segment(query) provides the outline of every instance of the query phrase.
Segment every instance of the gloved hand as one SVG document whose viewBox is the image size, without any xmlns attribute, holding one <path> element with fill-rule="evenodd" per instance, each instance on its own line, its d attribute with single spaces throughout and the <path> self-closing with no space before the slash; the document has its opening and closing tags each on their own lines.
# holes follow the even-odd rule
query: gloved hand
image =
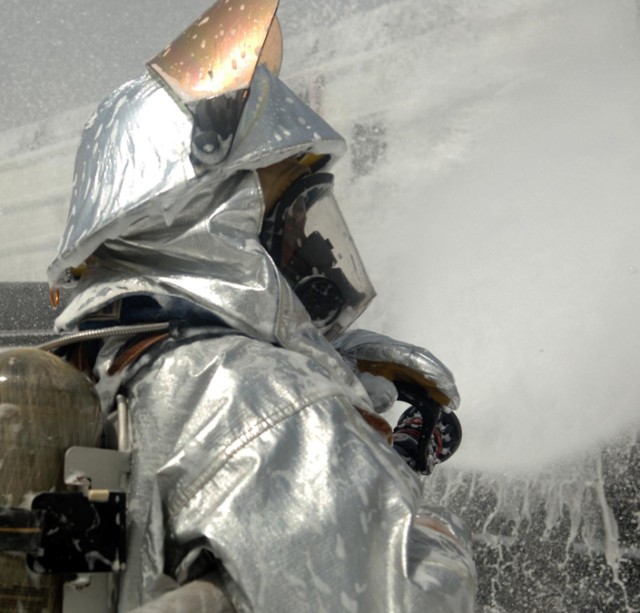
<svg viewBox="0 0 640 613">
<path fill-rule="evenodd" d="M 401 416 L 392 436 L 394 447 L 413 469 L 423 474 L 430 474 L 436 464 L 447 460 L 459 447 L 462 432 L 459 421 L 452 411 L 456 410 L 460 400 L 452 373 L 432 354 L 424 348 L 395 340 L 383 335 L 364 330 L 348 331 L 333 342 L 335 348 L 352 367 L 367 390 L 377 412 L 383 412 L 392 406 L 396 398 L 412 405 Z"/>
<path fill-rule="evenodd" d="M 440 360 L 424 348 L 393 339 L 387 336 L 366 330 L 353 330 L 344 333 L 333 341 L 334 347 L 358 372 L 381 376 L 390 381 L 411 381 L 425 388 L 433 400 L 447 410 L 457 410 L 460 400 L 453 375 Z"/>
</svg>

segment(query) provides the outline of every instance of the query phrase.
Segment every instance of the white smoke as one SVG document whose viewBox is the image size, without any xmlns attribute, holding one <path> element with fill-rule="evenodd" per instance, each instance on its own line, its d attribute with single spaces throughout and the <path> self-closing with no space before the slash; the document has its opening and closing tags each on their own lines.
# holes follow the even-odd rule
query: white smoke
<svg viewBox="0 0 640 613">
<path fill-rule="evenodd" d="M 338 196 L 380 296 L 359 324 L 429 347 L 454 370 L 464 400 L 460 412 L 466 438 L 457 459 L 458 465 L 493 470 L 530 470 L 592 446 L 639 420 L 640 316 L 640 182 L 636 177 L 640 162 L 640 40 L 635 3 L 600 0 L 494 2 L 404 2 L 384 3 L 367 12 L 354 9 L 340 21 L 290 37 L 285 67 L 326 116 L 351 142 L 351 157 L 336 168 Z"/>
</svg>

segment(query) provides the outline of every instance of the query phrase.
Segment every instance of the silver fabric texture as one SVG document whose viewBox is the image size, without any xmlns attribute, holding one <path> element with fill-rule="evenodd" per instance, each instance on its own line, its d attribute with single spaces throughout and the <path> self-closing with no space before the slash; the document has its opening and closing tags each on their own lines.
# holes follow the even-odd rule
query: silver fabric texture
<svg viewBox="0 0 640 613">
<path fill-rule="evenodd" d="M 369 427 L 353 407 L 353 397 L 329 369 L 301 354 L 229 332 L 194 329 L 149 352 L 126 376 L 125 384 L 132 412 L 135 452 L 130 486 L 129 557 L 122 585 L 121 610 L 125 611 L 162 594 L 166 586 L 166 570 L 182 581 L 199 550 L 211 551 L 228 572 L 230 597 L 238 611 L 419 611 L 473 611 L 474 573 L 466 532 L 442 510 L 421 506 L 421 482 L 382 437 Z M 449 535 L 420 524 L 419 516 L 434 519 L 448 529 Z M 107 358 L 100 365 L 106 369 L 110 362 Z"/>
<path fill-rule="evenodd" d="M 235 613 L 235 609 L 222 590 L 212 581 L 206 578 L 195 580 L 177 588 L 167 592 L 162 596 L 135 609 L 132 613 Z"/>
<path fill-rule="evenodd" d="M 340 138 L 266 70 L 260 70 L 233 150 L 221 166 L 198 177 L 190 172 L 185 147 L 190 125 L 169 109 L 165 94 L 149 76 L 125 85 L 99 109 L 83 140 L 76 165 L 79 172 L 68 224 L 58 256 L 50 269 L 52 284 L 59 283 L 64 269 L 94 254 L 95 260 L 74 289 L 70 304 L 56 322 L 60 330 L 72 330 L 86 317 L 117 299 L 135 295 L 153 295 L 162 306 L 177 298 L 218 317 L 224 326 L 180 329 L 117 376 L 107 372 L 124 341 L 116 337 L 106 340 L 96 363 L 97 386 L 105 412 L 111 410 L 116 393 L 126 393 L 131 411 L 134 452 L 130 488 L 128 560 L 121 584 L 120 612 L 135 609 L 189 580 L 202 562 L 201 552 L 209 552 L 221 563 L 229 595 L 238 611 L 270 612 L 297 611 L 472 612 L 475 580 L 469 536 L 458 522 L 441 510 L 421 506 L 421 480 L 354 408 L 373 411 L 371 400 L 348 364 L 320 334 L 258 240 L 264 205 L 255 169 L 304 151 L 338 153 L 344 145 Z M 154 179 L 139 187 L 136 180 L 148 171 Z M 166 120 L 175 133 L 162 135 Z"/>
<path fill-rule="evenodd" d="M 75 163 L 74 183 L 67 225 L 54 260 L 48 270 L 50 285 L 63 285 L 65 268 L 79 265 L 105 240 L 119 236 L 126 229 L 142 219 L 161 218 L 169 225 L 190 197 L 192 191 L 201 192 L 204 185 L 214 187 L 239 170 L 254 170 L 302 153 L 328 154 L 337 159 L 346 149 L 345 140 L 264 67 L 258 66 L 231 150 L 224 162 L 211 168 L 201 177 L 197 177 L 189 156 L 193 121 L 188 111 L 179 105 L 158 80 L 148 73 L 121 86 L 102 102 L 85 127 Z"/>
<path fill-rule="evenodd" d="M 449 369 L 436 357 L 426 349 L 373 332 L 365 330 L 346 331 L 333 344 L 342 356 L 353 364 L 358 360 L 367 360 L 373 362 L 388 362 L 404 366 L 422 375 L 449 399 L 449 403 L 444 406 L 448 409 L 456 410 L 460 403 L 460 399 L 453 375 Z"/>
</svg>

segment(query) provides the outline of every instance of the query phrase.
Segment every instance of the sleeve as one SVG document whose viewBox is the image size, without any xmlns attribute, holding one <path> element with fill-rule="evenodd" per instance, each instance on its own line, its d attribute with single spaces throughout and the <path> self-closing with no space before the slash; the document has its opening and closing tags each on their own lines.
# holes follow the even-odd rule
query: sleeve
<svg viewBox="0 0 640 613">
<path fill-rule="evenodd" d="M 169 458 L 153 477 L 162 521 L 147 527 L 147 543 L 141 549 L 157 553 L 157 528 L 163 524 L 165 565 L 178 580 L 189 575 L 189 566 L 201 550 L 209 551 L 224 566 L 230 598 L 238 611 L 359 611 L 393 613 L 421 610 L 440 613 L 472 611 L 475 573 L 466 535 L 448 517 L 434 509 L 420 509 L 420 482 L 380 435 L 371 429 L 352 406 L 340 385 L 332 381 L 313 361 L 298 354 L 247 340 L 229 342 L 207 365 L 205 348 L 199 357 L 191 346 L 190 365 L 199 364 L 200 381 L 171 374 L 180 384 L 179 403 L 189 402 L 190 414 Z M 185 364 L 186 355 L 173 355 L 171 364 Z"/>
<path fill-rule="evenodd" d="M 343 334 L 334 341 L 334 345 L 339 353 L 359 372 L 382 376 L 392 380 L 396 378 L 408 378 L 429 390 L 434 400 L 449 410 L 456 410 L 461 402 L 453 374 L 439 359 L 426 349 L 415 345 L 397 340 L 384 335 L 366 330 L 353 330 Z"/>
</svg>

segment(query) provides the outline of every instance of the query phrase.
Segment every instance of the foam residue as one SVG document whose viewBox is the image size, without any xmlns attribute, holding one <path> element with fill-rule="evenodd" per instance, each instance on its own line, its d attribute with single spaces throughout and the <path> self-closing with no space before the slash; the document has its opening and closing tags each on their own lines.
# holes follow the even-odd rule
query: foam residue
<svg viewBox="0 0 640 613">
<path fill-rule="evenodd" d="M 425 495 L 430 502 L 444 505 L 462 515 L 470 526 L 474 535 L 474 548 L 479 577 L 479 602 L 488 607 L 483 611 L 504 612 L 538 610 L 558 611 L 611 610 L 631 612 L 640 610 L 640 594 L 634 579 L 640 555 L 636 542 L 638 523 L 628 517 L 630 500 L 637 500 L 638 490 L 635 480 L 629 478 L 628 470 L 637 461 L 638 441 L 636 436 L 627 436 L 568 459 L 546 470 L 533 470 L 527 474 L 490 473 L 441 467 L 425 484 Z"/>
</svg>

